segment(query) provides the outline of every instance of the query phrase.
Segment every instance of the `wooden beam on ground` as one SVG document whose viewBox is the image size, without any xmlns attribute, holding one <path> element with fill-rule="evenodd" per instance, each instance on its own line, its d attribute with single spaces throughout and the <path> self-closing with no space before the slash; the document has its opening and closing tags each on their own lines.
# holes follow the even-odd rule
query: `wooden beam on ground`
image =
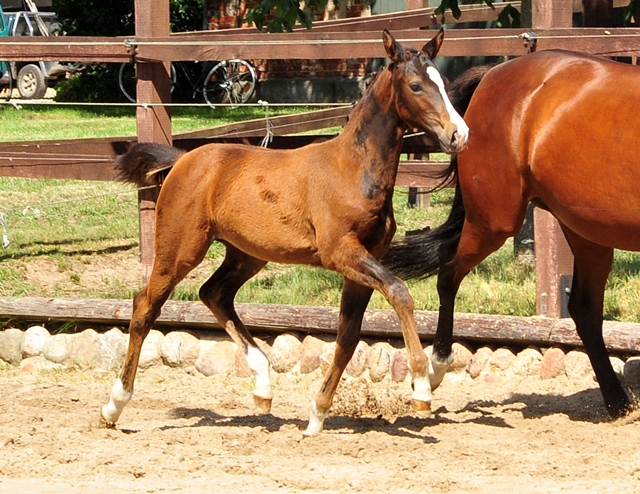
<svg viewBox="0 0 640 494">
<path fill-rule="evenodd" d="M 555 346 L 576 347 L 582 346 L 571 320 L 540 317 L 526 317 L 456 313 L 454 332 L 456 340 L 460 340 L 488 344 L 521 346 L 532 345 L 543 347 Z M 132 300 L 24 298 L 0 297 L 0 320 L 24 320 L 37 322 L 70 321 L 79 323 L 126 326 L 131 316 Z M 256 331 L 316 333 L 336 334 L 338 318 L 338 308 L 246 303 L 236 305 L 237 311 L 249 329 Z M 167 301 L 155 327 L 178 329 L 222 329 L 210 311 L 200 302 Z M 604 340 L 608 349 L 615 352 L 640 353 L 640 324 L 604 321 Z M 402 335 L 398 318 L 393 310 L 366 310 L 361 334 L 366 337 L 389 339 L 401 339 Z M 437 312 L 425 311 L 416 311 L 416 320 L 421 338 L 428 341 L 433 338 L 437 320 Z"/>
</svg>

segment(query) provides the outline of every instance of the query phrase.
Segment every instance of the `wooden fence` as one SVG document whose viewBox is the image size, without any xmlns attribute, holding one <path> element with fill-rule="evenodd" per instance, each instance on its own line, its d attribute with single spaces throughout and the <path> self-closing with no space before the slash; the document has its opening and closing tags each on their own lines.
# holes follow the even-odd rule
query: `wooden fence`
<svg viewBox="0 0 640 494">
<path fill-rule="evenodd" d="M 312 30 L 281 34 L 266 34 L 246 29 L 235 29 L 213 32 L 169 33 L 169 0 L 135 0 L 136 34 L 130 38 L 105 37 L 5 38 L 0 46 L 0 60 L 64 60 L 88 63 L 134 61 L 138 63 L 138 137 L 0 143 L 0 175 L 11 176 L 112 180 L 110 165 L 115 155 L 122 154 L 134 142 L 159 142 L 189 149 L 215 140 L 244 139 L 254 143 L 264 135 L 264 121 L 257 121 L 173 136 L 167 104 L 170 100 L 168 62 L 173 60 L 268 59 L 304 58 L 311 59 L 385 57 L 380 32 L 383 27 L 391 29 L 399 41 L 419 48 L 432 35 L 419 29 L 438 24 L 433 7 L 360 19 L 346 19 L 316 23 Z M 640 28 L 572 28 L 572 14 L 583 6 L 581 0 L 531 0 L 531 29 L 449 29 L 440 56 L 520 56 L 533 49 L 562 48 L 608 56 L 637 57 L 640 53 Z M 562 278 L 571 273 L 571 255 L 555 221 L 545 212 L 536 210 L 535 230 L 536 246 L 537 304 L 539 314 L 556 317 L 561 314 Z M 273 146 L 292 147 L 301 145 L 318 136 L 290 136 L 285 134 L 335 125 L 343 120 L 347 109 L 342 108 L 323 112 L 323 124 L 317 122 L 319 115 L 282 117 L 282 126 L 276 133 Z M 148 275 L 153 258 L 155 191 L 140 191 L 141 252 L 144 278 Z M 416 187 L 433 185 L 428 174 L 438 164 L 414 161 L 401 166 L 398 184 Z M 494 19 L 504 4 L 495 3 L 496 10 L 475 6 L 464 6 L 460 21 L 465 22 Z M 424 139 L 408 139 L 404 152 L 423 154 L 434 150 L 433 144 Z M 614 6 L 626 5 L 627 0 L 615 0 Z"/>
</svg>

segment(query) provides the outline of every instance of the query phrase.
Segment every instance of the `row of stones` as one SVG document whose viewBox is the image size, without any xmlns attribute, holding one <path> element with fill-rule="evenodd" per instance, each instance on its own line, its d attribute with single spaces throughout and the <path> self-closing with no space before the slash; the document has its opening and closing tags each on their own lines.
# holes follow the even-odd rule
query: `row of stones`
<svg viewBox="0 0 640 494">
<path fill-rule="evenodd" d="M 0 331 L 0 363 L 19 365 L 23 371 L 45 370 L 68 365 L 105 370 L 118 370 L 122 365 L 128 344 L 128 336 L 115 328 L 100 334 L 92 329 L 74 334 L 51 334 L 42 326 L 34 326 L 24 331 L 14 328 Z M 573 350 L 566 353 L 556 346 L 542 351 L 534 348 L 527 348 L 516 353 L 507 348 L 492 349 L 488 347 L 481 347 L 474 352 L 463 344 L 455 343 L 453 347 L 453 361 L 448 371 L 468 374 L 471 378 L 498 381 L 509 376 L 536 376 L 547 379 L 565 375 L 570 379 L 579 380 L 593 376 L 589 360 L 584 352 Z M 138 366 L 143 369 L 162 364 L 173 367 L 193 367 L 206 376 L 233 372 L 239 377 L 249 377 L 250 372 L 243 354 L 233 342 L 224 339 L 216 340 L 200 339 L 188 332 L 176 331 L 165 334 L 153 329 L 144 341 Z M 330 364 L 335 348 L 335 341 L 327 341 L 308 335 L 302 339 L 293 334 L 279 334 L 270 345 L 264 340 L 256 339 L 259 346 L 270 359 L 273 370 L 278 373 L 297 372 L 305 374 L 320 368 L 324 373 Z M 368 343 L 361 340 L 345 372 L 348 376 L 358 377 L 366 372 L 372 381 L 377 382 L 389 376 L 391 380 L 400 382 L 406 379 L 408 372 L 406 348 L 396 348 L 387 342 Z M 617 357 L 610 357 L 613 368 L 630 384 L 640 384 L 640 357 L 631 357 L 626 362 Z"/>
</svg>

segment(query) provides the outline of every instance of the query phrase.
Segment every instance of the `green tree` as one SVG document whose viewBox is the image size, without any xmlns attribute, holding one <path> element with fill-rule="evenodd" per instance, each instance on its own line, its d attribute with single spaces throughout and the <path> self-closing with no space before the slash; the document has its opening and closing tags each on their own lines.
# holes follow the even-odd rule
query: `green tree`
<svg viewBox="0 0 640 494">
<path fill-rule="evenodd" d="M 261 3 L 249 11 L 246 20 L 249 23 L 253 22 L 259 30 L 263 30 L 266 17 L 272 17 L 265 29 L 268 32 L 276 32 L 291 31 L 298 20 L 305 28 L 310 29 L 312 23 L 308 11 L 301 9 L 299 0 L 263 0 Z M 309 8 L 316 8 L 322 11 L 326 8 L 327 0 L 306 0 L 305 5 Z"/>
</svg>

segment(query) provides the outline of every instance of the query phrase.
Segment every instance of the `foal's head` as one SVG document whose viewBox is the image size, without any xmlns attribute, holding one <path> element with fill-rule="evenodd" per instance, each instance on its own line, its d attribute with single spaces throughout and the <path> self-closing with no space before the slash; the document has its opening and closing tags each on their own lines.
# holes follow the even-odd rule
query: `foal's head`
<svg viewBox="0 0 640 494">
<path fill-rule="evenodd" d="M 411 48 L 405 50 L 385 28 L 383 32 L 383 41 L 388 56 L 391 60 L 392 76 L 396 107 L 399 115 L 408 127 L 420 129 L 429 135 L 437 137 L 443 151 L 449 153 L 459 152 L 466 146 L 469 130 L 464 121 L 453 107 L 447 96 L 442 76 L 433 61 L 441 46 L 445 32 L 441 29 L 433 39 L 424 45 L 420 52 Z"/>
</svg>

